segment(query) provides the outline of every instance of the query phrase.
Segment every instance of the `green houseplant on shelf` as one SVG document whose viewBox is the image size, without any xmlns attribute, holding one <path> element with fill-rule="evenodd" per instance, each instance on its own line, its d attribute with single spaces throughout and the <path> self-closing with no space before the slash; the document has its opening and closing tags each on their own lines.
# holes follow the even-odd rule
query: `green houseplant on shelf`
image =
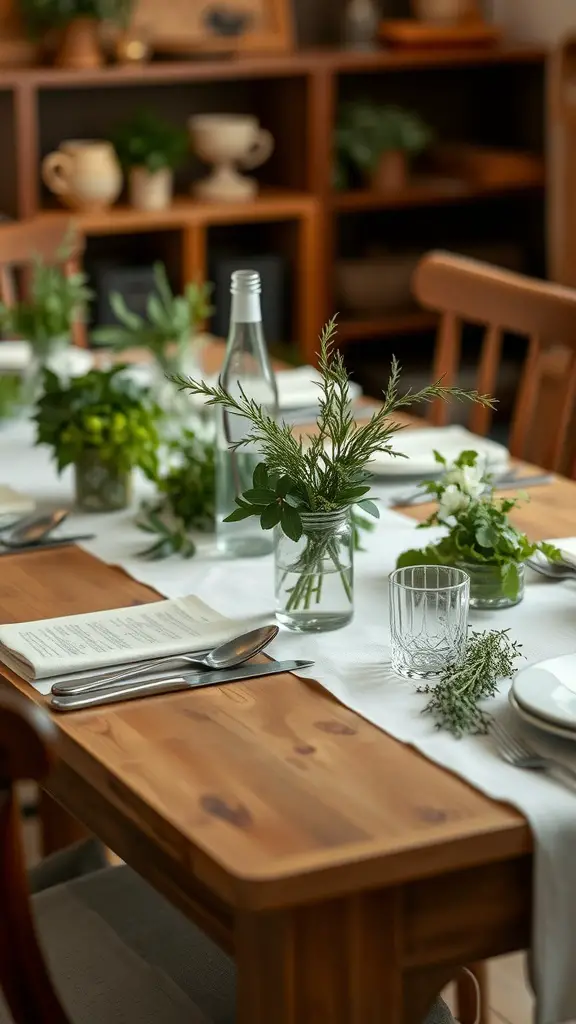
<svg viewBox="0 0 576 1024">
<path fill-rule="evenodd" d="M 391 191 L 400 190 L 407 185 L 410 160 L 427 149 L 433 140 L 433 132 L 418 115 L 395 106 L 384 106 L 366 101 L 358 102 L 347 102 L 340 108 L 336 130 L 336 186 L 342 190 L 348 187 L 351 174 L 356 174 L 375 191 Z"/>
<path fill-rule="evenodd" d="M 487 397 L 436 383 L 417 393 L 399 394 L 400 367 L 394 359 L 382 406 L 365 425 L 357 425 L 352 414 L 348 377 L 341 354 L 336 347 L 336 323 L 334 319 L 325 326 L 320 339 L 319 368 L 321 376 L 319 410 L 315 434 L 296 438 L 290 425 L 271 418 L 257 402 L 242 395 L 237 400 L 220 385 L 211 386 L 202 381 L 181 378 L 178 383 L 192 394 L 201 395 L 211 404 L 222 406 L 248 422 L 247 433 L 234 447 L 253 446 L 261 452 L 262 461 L 255 468 L 252 487 L 235 498 L 237 507 L 228 518 L 228 522 L 258 515 L 263 530 L 275 529 L 276 616 L 281 623 L 296 631 L 321 631 L 345 626 L 353 616 L 353 568 L 354 534 L 351 512 L 355 506 L 377 519 L 379 507 L 369 498 L 370 482 L 369 462 L 377 451 L 397 456 L 392 443 L 400 425 L 393 420 L 394 413 L 416 402 L 452 397 L 491 404 Z"/>
<path fill-rule="evenodd" d="M 134 0 L 18 0 L 19 8 L 28 30 L 33 37 L 43 39 L 56 32 L 59 40 L 54 63 L 60 67 L 79 70 L 101 67 L 104 61 L 99 35 L 99 24 L 104 21 L 127 24 Z"/>
<path fill-rule="evenodd" d="M 435 526 L 444 527 L 448 533 L 442 539 L 422 549 L 409 550 L 400 555 L 396 567 L 427 564 L 455 565 L 470 575 L 470 606 L 479 609 L 495 609 L 509 607 L 519 603 L 524 595 L 525 561 L 539 550 L 549 559 L 557 560 L 561 554 L 554 546 L 545 542 L 533 543 L 510 522 L 509 513 L 520 504 L 520 498 L 499 498 L 495 496 L 492 477 L 483 469 L 477 452 L 468 450 L 462 452 L 451 467 L 437 451 L 436 460 L 445 470 L 441 480 L 423 482 L 423 490 L 438 500 L 438 508 L 418 528 L 423 529 Z"/>
<path fill-rule="evenodd" d="M 38 257 L 33 264 L 29 291 L 26 297 L 10 306 L 0 301 L 0 329 L 3 333 L 28 340 L 32 349 L 32 358 L 23 387 L 23 401 L 30 401 L 36 398 L 40 386 L 42 373 L 45 367 L 60 364 L 65 369 L 65 353 L 71 344 L 73 324 L 87 320 L 88 305 L 93 294 L 87 285 L 87 276 L 81 272 L 69 274 L 59 265 L 47 265 Z"/>
<path fill-rule="evenodd" d="M 52 448 L 59 474 L 68 465 L 74 465 L 77 505 L 87 511 L 111 511 L 125 508 L 130 502 L 132 470 L 138 467 L 151 479 L 156 479 L 159 441 L 158 424 L 162 413 L 151 399 L 148 390 L 138 385 L 126 372 L 126 366 L 116 366 L 106 371 L 94 370 L 65 384 L 50 370 L 45 371 L 44 394 L 38 403 L 33 419 L 37 426 L 36 444 L 47 444 Z"/>
<path fill-rule="evenodd" d="M 156 263 L 154 269 L 155 289 L 148 298 L 145 317 L 135 313 L 128 308 L 122 295 L 113 292 L 110 298 L 111 306 L 119 324 L 100 328 L 93 333 L 93 341 L 119 351 L 134 348 L 146 348 L 153 356 L 156 372 L 155 393 L 158 403 L 179 420 L 185 419 L 189 409 L 189 403 L 183 402 L 168 377 L 190 372 L 196 366 L 200 347 L 199 328 L 212 311 L 209 303 L 210 285 L 187 284 L 182 295 L 175 295 L 170 286 L 164 264 Z"/>
<path fill-rule="evenodd" d="M 185 130 L 155 115 L 152 111 L 142 110 L 129 120 L 119 125 L 113 136 L 112 141 L 121 164 L 128 174 L 129 200 L 133 207 L 144 210 L 160 210 L 169 206 L 173 196 L 173 172 L 184 162 L 188 149 L 188 136 Z"/>
</svg>

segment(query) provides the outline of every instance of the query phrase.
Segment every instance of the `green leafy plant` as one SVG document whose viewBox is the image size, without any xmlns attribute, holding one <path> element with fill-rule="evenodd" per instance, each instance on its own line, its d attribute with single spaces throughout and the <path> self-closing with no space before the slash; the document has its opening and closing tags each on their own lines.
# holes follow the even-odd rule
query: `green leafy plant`
<svg viewBox="0 0 576 1024">
<path fill-rule="evenodd" d="M 296 437 L 290 425 L 274 419 L 254 400 L 241 391 L 238 398 L 233 397 L 219 384 L 213 386 L 187 378 L 175 378 L 181 387 L 208 400 L 208 404 L 221 406 L 249 423 L 246 436 L 232 445 L 233 450 L 250 444 L 262 453 L 262 461 L 254 470 L 252 487 L 236 498 L 237 507 L 226 520 L 232 522 L 258 515 L 263 530 L 278 527 L 293 541 L 298 541 L 304 532 L 303 517 L 308 513 L 329 513 L 357 506 L 370 516 L 379 517 L 378 507 L 368 496 L 370 489 L 369 461 L 378 452 L 386 452 L 394 457 L 401 455 L 393 449 L 392 440 L 401 427 L 392 418 L 395 412 L 416 402 L 452 397 L 477 401 L 491 405 L 489 397 L 457 388 L 447 388 L 439 381 L 416 393 L 399 394 L 400 366 L 394 358 L 382 405 L 366 424 L 358 425 L 354 418 L 349 390 L 349 381 L 342 355 L 336 347 L 336 321 L 334 317 L 325 327 L 320 338 L 319 367 L 321 376 L 318 418 L 314 435 Z M 326 544 L 331 543 L 331 536 L 326 536 Z M 323 553 L 316 550 L 315 557 Z"/>
<path fill-rule="evenodd" d="M 62 471 L 67 465 L 79 463 L 86 454 L 97 454 L 102 463 L 110 466 L 123 473 L 137 467 L 154 480 L 157 476 L 158 424 L 161 414 L 157 406 L 151 401 L 148 391 L 131 379 L 125 366 L 116 366 L 106 371 L 92 371 L 65 384 L 51 370 L 44 371 L 44 393 L 38 402 L 33 419 L 37 428 L 36 444 L 47 444 L 53 449 L 58 471 Z"/>
<path fill-rule="evenodd" d="M 49 354 L 55 341 L 70 340 L 73 323 L 87 319 L 87 306 L 94 295 L 87 285 L 87 276 L 79 271 L 68 276 L 60 265 L 47 265 L 39 257 L 34 260 L 28 297 L 10 307 L 0 301 L 0 330 L 25 339 L 31 343 L 36 354 L 42 360 Z"/>
<path fill-rule="evenodd" d="M 500 681 L 511 677 L 515 661 L 521 656 L 521 645 L 510 639 L 508 630 L 491 630 L 482 632 L 471 632 L 467 640 L 465 658 L 460 666 L 448 666 L 436 681 L 419 688 L 418 692 L 427 694 L 431 697 L 423 712 L 434 716 L 437 729 L 448 729 L 457 739 L 466 734 L 482 734 L 488 731 L 489 715 L 479 706 L 482 700 L 495 696 Z"/>
<path fill-rule="evenodd" d="M 184 162 L 189 148 L 187 132 L 181 128 L 147 110 L 142 110 L 129 120 L 119 125 L 111 138 L 121 164 L 124 168 L 143 167 L 152 174 L 166 168 L 174 170 Z"/>
<path fill-rule="evenodd" d="M 128 22 L 134 0 L 17 0 L 24 23 L 32 37 L 39 37 L 51 29 L 62 27 L 74 20 L 81 18 L 91 18 L 99 21 L 108 20 L 123 24 Z"/>
<path fill-rule="evenodd" d="M 438 507 L 425 522 L 419 524 L 418 529 L 439 525 L 447 529 L 447 535 L 438 542 L 424 548 L 406 551 L 398 558 L 397 567 L 426 564 L 458 565 L 465 564 L 495 567 L 498 571 L 501 590 L 504 596 L 514 600 L 518 595 L 520 584 L 518 566 L 539 550 L 548 558 L 555 561 L 561 557 L 557 548 L 545 542 L 532 542 L 510 522 L 509 514 L 526 496 L 499 499 L 495 496 L 492 477 L 481 468 L 477 451 L 468 450 L 462 452 L 451 467 L 437 451 L 434 458 L 446 470 L 441 480 L 423 482 L 422 489 L 438 500 Z"/>
<path fill-rule="evenodd" d="M 211 286 L 191 283 L 186 286 L 184 294 L 175 296 L 169 284 L 165 267 L 161 262 L 154 265 L 155 290 L 148 298 L 145 318 L 129 310 L 123 297 L 118 293 L 111 293 L 110 302 L 114 313 L 119 321 L 119 325 L 100 328 L 93 333 L 94 341 L 114 348 L 119 351 L 134 347 L 148 348 L 165 374 L 173 374 L 179 372 L 183 360 L 200 325 L 211 313 L 209 298 Z"/>
<path fill-rule="evenodd" d="M 363 175 L 369 175 L 375 171 L 382 156 L 387 152 L 402 151 L 413 158 L 429 147 L 433 138 L 433 132 L 418 115 L 395 106 L 381 106 L 370 101 L 344 103 L 340 108 L 335 137 L 337 164 L 337 185 L 346 188 L 349 170 L 353 168 Z"/>
<path fill-rule="evenodd" d="M 143 503 L 137 522 L 139 528 L 157 537 L 154 544 L 141 553 L 145 557 L 158 560 L 176 553 L 187 559 L 196 553 L 196 546 L 190 531 L 206 533 L 213 532 L 215 525 L 215 449 L 213 443 L 208 443 L 197 438 L 193 431 L 185 430 L 180 440 L 170 442 L 168 454 L 173 463 L 165 473 L 159 472 L 156 479 L 158 498 L 151 502 Z"/>
<path fill-rule="evenodd" d="M 8 418 L 13 415 L 19 405 L 22 398 L 22 379 L 20 376 L 8 374 L 0 374 L 0 421 Z"/>
</svg>

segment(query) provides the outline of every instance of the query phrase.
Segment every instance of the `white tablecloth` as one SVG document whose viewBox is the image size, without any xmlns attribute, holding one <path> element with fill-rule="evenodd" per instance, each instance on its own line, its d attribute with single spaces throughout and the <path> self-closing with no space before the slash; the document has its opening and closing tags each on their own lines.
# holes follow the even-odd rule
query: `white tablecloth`
<svg viewBox="0 0 576 1024">
<path fill-rule="evenodd" d="M 458 741 L 434 728 L 432 720 L 420 714 L 424 700 L 409 681 L 399 681 L 388 669 L 388 608 L 387 577 L 401 551 L 433 539 L 433 531 L 414 536 L 414 521 L 385 509 L 376 531 L 366 537 L 367 553 L 356 555 L 356 616 L 348 628 L 322 636 L 306 636 L 282 632 L 269 650 L 276 658 L 309 657 L 316 661 L 310 674 L 346 705 L 394 737 L 416 747 L 430 759 L 456 773 L 489 796 L 509 802 L 523 812 L 531 824 L 535 838 L 533 972 L 538 998 L 538 1024 L 556 1024 L 576 1017 L 576 792 L 537 774 L 513 769 L 498 757 L 489 738 L 471 737 Z M 244 615 L 272 613 L 273 607 L 272 558 L 231 561 L 218 560 L 211 544 L 205 541 L 198 556 L 189 562 L 174 558 L 161 562 L 146 562 L 137 556 L 149 539 L 134 527 L 132 512 L 105 515 L 73 515 L 64 526 L 63 532 L 97 532 L 97 538 L 83 546 L 105 561 L 122 565 L 130 574 L 170 597 L 195 593 L 225 614 L 235 617 L 240 605 Z M 525 600 L 516 608 L 498 612 L 471 612 L 471 622 L 477 628 L 510 627 L 512 636 L 523 644 L 527 662 L 576 651 L 576 582 L 552 583 L 530 574 Z M 0 433 L 0 481 L 32 495 L 41 503 L 69 505 L 72 497 L 70 473 L 57 479 L 44 449 L 31 449 L 31 429 L 22 424 Z M 539 733 L 535 742 L 576 764 L 576 751 L 571 744 L 544 739 Z M 499 716 L 509 717 L 505 682 L 490 711 Z M 144 483 L 139 490 L 144 494 L 150 488 Z"/>
</svg>

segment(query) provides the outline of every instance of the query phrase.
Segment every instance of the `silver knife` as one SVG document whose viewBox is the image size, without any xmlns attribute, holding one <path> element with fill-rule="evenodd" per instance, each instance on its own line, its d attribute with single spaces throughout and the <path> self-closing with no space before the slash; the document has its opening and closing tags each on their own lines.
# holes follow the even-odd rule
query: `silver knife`
<svg viewBox="0 0 576 1024">
<path fill-rule="evenodd" d="M 110 687 L 103 686 L 101 690 L 83 694 L 68 696 L 52 695 L 49 707 L 59 711 L 77 710 L 154 695 L 225 684 L 265 676 L 295 671 L 312 666 L 314 661 L 295 660 L 280 662 L 273 661 L 266 663 L 244 665 L 239 668 L 199 673 L 195 671 L 186 672 L 178 676 L 148 682 Z"/>
</svg>

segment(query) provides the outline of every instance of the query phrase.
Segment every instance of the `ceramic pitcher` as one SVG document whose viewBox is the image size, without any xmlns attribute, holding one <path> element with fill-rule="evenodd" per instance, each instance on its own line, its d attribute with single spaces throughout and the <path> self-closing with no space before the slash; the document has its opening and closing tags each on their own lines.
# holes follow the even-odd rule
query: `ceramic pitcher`
<svg viewBox="0 0 576 1024">
<path fill-rule="evenodd" d="M 96 140 L 69 140 L 62 143 L 58 150 L 45 157 L 42 164 L 42 177 L 48 188 L 67 206 L 86 211 L 95 211 L 104 209 L 117 200 L 122 187 L 122 172 L 113 147 L 109 142 Z"/>
</svg>

